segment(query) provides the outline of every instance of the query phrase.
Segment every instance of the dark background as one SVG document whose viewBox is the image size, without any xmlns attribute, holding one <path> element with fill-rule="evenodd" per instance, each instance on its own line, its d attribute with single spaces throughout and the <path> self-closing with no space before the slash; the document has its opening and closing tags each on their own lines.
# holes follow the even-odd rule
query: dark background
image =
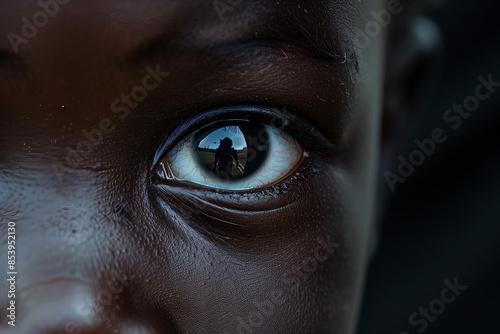
<svg viewBox="0 0 500 334">
<path fill-rule="evenodd" d="M 426 13 L 440 26 L 444 39 L 444 63 L 436 88 L 427 106 L 413 117 L 399 152 L 406 158 L 415 147 L 412 140 L 426 138 L 437 127 L 447 128 L 448 139 L 403 184 L 399 184 L 392 195 L 387 184 L 382 185 L 381 194 L 391 194 L 388 203 L 381 200 L 380 233 L 377 250 L 369 268 L 358 334 L 381 333 L 398 334 L 403 331 L 416 334 L 420 326 L 410 326 L 408 319 L 420 306 L 427 307 L 432 300 L 440 297 L 445 278 L 452 282 L 457 276 L 459 284 L 469 286 L 453 303 L 447 304 L 445 310 L 421 333 L 500 333 L 500 107 L 500 87 L 455 131 L 449 130 L 449 125 L 442 121 L 443 113 L 455 103 L 462 103 L 467 96 L 473 94 L 479 82 L 476 77 L 492 74 L 494 81 L 500 82 L 500 3 L 492 0 L 452 0 Z"/>
</svg>

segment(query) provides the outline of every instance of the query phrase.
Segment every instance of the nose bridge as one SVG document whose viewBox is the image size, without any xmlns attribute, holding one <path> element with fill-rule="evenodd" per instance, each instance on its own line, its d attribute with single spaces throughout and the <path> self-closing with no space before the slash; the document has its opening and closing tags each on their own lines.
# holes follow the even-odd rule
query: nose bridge
<svg viewBox="0 0 500 334">
<path fill-rule="evenodd" d="M 5 311 L 13 299 L 17 307 L 15 312 L 18 326 L 10 328 L 5 320 L 0 323 L 0 333 L 8 333 L 9 329 L 16 333 L 78 333 L 91 333 L 91 328 L 99 328 L 103 324 L 96 313 L 98 293 L 97 279 L 102 272 L 101 259 L 105 256 L 98 246 L 105 233 L 94 190 L 89 182 L 59 184 L 56 178 L 47 174 L 48 168 L 31 168 L 19 173 L 2 173 L 0 180 L 0 201 L 2 205 L 2 244 L 7 245 L 5 236 L 9 221 L 14 223 L 15 249 L 15 264 L 13 270 L 9 270 L 7 259 L 7 247 L 0 247 L 1 268 L 0 301 L 2 319 L 6 318 Z M 8 292 L 12 284 L 6 280 L 12 276 L 4 277 L 6 272 L 14 272 L 14 298 L 8 298 Z M 102 329 L 95 332 L 105 333 Z"/>
</svg>

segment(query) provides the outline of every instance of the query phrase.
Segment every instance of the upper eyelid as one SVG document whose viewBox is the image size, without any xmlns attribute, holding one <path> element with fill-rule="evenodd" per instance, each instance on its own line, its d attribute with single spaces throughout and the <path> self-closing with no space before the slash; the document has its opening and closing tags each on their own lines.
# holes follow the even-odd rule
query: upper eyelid
<svg viewBox="0 0 500 334">
<path fill-rule="evenodd" d="M 229 106 L 216 108 L 195 115 L 183 121 L 174 128 L 165 138 L 156 152 L 154 159 L 153 169 L 160 161 L 179 141 L 198 129 L 216 121 L 226 121 L 232 119 L 249 119 L 267 124 L 278 128 L 286 132 L 295 137 L 310 149 L 320 154 L 329 154 L 336 151 L 337 145 L 334 141 L 330 139 L 309 121 L 300 115 L 283 108 L 253 105 L 233 105 Z M 287 125 L 280 124 L 277 122 L 282 122 Z"/>
</svg>

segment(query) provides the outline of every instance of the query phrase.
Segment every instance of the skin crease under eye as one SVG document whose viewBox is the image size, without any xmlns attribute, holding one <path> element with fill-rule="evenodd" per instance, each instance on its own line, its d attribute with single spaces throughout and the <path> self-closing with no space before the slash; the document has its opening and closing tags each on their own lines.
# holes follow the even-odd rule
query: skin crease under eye
<svg viewBox="0 0 500 334">
<path fill-rule="evenodd" d="M 162 160 L 157 172 L 164 177 L 177 181 L 185 182 L 212 188 L 232 191 L 245 190 L 254 190 L 269 187 L 284 180 L 290 175 L 297 171 L 307 162 L 308 152 L 294 138 L 282 131 L 273 127 L 265 125 L 269 138 L 270 149 L 263 165 L 254 173 L 247 178 L 240 181 L 220 180 L 201 168 L 192 153 L 193 135 L 191 134 L 176 145 Z"/>
</svg>

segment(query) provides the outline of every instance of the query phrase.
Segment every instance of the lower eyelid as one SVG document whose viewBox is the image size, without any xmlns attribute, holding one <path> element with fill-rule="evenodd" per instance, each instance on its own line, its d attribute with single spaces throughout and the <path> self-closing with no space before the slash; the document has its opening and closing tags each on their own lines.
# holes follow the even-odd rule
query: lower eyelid
<svg viewBox="0 0 500 334">
<path fill-rule="evenodd" d="M 236 247 L 248 248 L 257 247 L 260 239 L 275 235 L 283 236 L 294 231 L 294 226 L 302 221 L 295 219 L 304 213 L 304 209 L 317 201 L 316 195 L 321 193 L 323 188 L 334 189 L 334 184 L 330 185 L 328 180 L 321 176 L 318 178 L 316 171 L 322 171 L 327 172 L 326 165 L 320 161 L 310 160 L 302 170 L 286 181 L 273 187 L 245 193 L 217 191 L 175 183 L 164 184 L 160 179 L 155 187 L 156 197 L 164 211 L 169 215 L 177 217 L 176 221 L 202 233 L 209 238 L 214 238 L 225 245 L 234 242 Z M 281 219 L 271 219 L 278 214 Z"/>
<path fill-rule="evenodd" d="M 180 196 L 190 195 L 197 198 L 205 198 L 214 203 L 218 203 L 232 207 L 244 211 L 264 210 L 286 205 L 290 200 L 279 201 L 287 196 L 285 194 L 300 191 L 301 183 L 312 177 L 316 168 L 319 163 L 309 156 L 300 169 L 283 182 L 274 184 L 269 187 L 249 190 L 232 190 L 216 189 L 209 187 L 204 187 L 197 185 L 174 180 L 170 181 L 166 181 L 156 176 L 153 177 L 153 184 L 161 190 L 173 197 Z"/>
<path fill-rule="evenodd" d="M 269 224 L 268 216 L 274 212 L 292 211 L 299 210 L 300 203 L 297 196 L 291 196 L 300 189 L 300 184 L 289 184 L 288 189 L 269 189 L 243 194 L 215 192 L 207 189 L 194 188 L 190 189 L 180 185 L 160 185 L 156 187 L 167 205 L 176 212 L 181 212 L 185 216 L 189 217 L 194 215 L 205 225 L 227 231 L 228 228 L 242 229 L 246 233 L 251 232 L 253 227 L 256 233 L 286 225 L 287 221 L 275 222 L 275 225 Z M 266 220 L 267 224 L 257 223 L 258 219 Z M 196 223 L 192 218 L 187 219 L 188 224 Z"/>
</svg>

